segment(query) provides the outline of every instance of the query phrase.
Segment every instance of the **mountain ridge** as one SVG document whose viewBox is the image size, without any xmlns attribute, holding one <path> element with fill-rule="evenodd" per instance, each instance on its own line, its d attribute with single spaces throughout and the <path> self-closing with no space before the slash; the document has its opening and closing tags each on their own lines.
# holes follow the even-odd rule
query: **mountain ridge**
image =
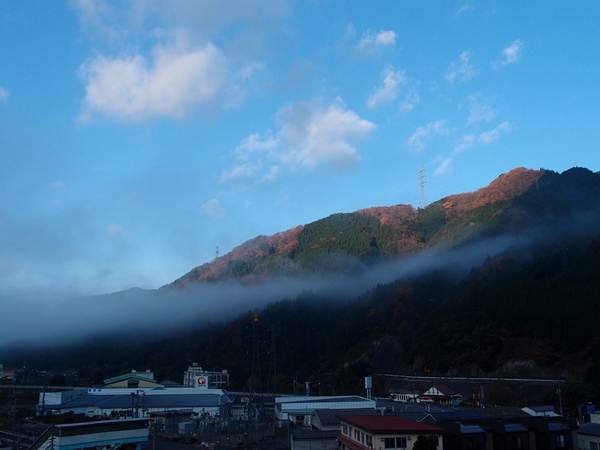
<svg viewBox="0 0 600 450">
<path fill-rule="evenodd" d="M 504 203 L 520 198 L 533 187 L 538 190 L 546 188 L 541 178 L 552 177 L 557 173 L 545 169 L 535 170 L 519 167 L 497 177 L 487 186 L 472 192 L 450 195 L 419 209 L 409 205 L 381 206 L 361 209 L 351 213 L 337 213 L 311 223 L 298 226 L 269 236 L 259 235 L 237 246 L 229 253 L 194 268 L 165 287 L 184 287 L 203 282 L 216 282 L 233 279 L 244 282 L 256 282 L 274 275 L 296 276 L 314 269 L 315 263 L 324 272 L 348 269 L 342 262 L 330 263 L 324 261 L 315 254 L 359 257 L 362 262 L 396 258 L 439 245 L 451 247 L 474 237 L 484 225 L 490 232 L 492 222 L 501 224 L 502 231 L 514 231 L 527 227 L 530 214 L 523 208 L 512 208 L 506 212 L 503 207 Z M 465 225 L 459 220 L 470 214 L 474 215 L 469 224 L 484 224 L 461 237 L 457 235 L 456 229 Z M 349 228 L 355 226 L 361 227 L 360 236 L 349 236 Z M 496 210 L 485 211 L 482 217 L 477 217 L 477 212 L 487 207 L 493 209 L 495 204 Z M 571 170 L 592 172 L 585 169 L 575 168 Z"/>
</svg>

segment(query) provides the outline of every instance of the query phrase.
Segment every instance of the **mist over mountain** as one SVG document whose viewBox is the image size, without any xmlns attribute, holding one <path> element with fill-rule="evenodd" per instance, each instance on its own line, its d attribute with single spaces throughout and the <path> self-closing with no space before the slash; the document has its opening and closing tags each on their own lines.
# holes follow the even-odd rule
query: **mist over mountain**
<svg viewBox="0 0 600 450">
<path fill-rule="evenodd" d="M 448 196 L 421 209 L 406 205 L 373 208 L 332 216 L 273 235 L 256 237 L 211 262 L 198 266 L 172 283 L 155 291 L 131 290 L 102 296 L 43 302 L 37 295 L 11 303 L 10 320 L 2 319 L 3 337 L 0 358 L 6 364 L 77 368 L 83 378 L 98 370 L 106 377 L 133 368 L 151 367 L 161 377 L 177 379 L 192 361 L 207 367 L 227 368 L 237 389 L 249 386 L 253 316 L 259 314 L 263 372 L 268 373 L 274 351 L 277 357 L 276 377 L 282 390 L 291 391 L 293 378 L 310 379 L 326 373 L 349 387 L 367 373 L 399 373 L 555 377 L 580 381 L 600 378 L 600 243 L 600 175 L 579 167 L 560 173 L 519 168 L 498 177 L 490 185 L 475 192 Z"/>
</svg>

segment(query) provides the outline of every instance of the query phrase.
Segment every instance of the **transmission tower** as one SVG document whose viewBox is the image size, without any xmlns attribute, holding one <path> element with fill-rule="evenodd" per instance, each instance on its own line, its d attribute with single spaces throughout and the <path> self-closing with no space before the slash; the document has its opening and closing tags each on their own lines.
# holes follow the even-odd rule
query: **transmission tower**
<svg viewBox="0 0 600 450">
<path fill-rule="evenodd" d="M 425 182 L 426 184 L 424 170 L 422 165 L 420 165 L 419 168 L 419 185 L 420 189 L 419 200 L 419 207 L 424 208 L 427 204 L 427 197 L 425 191 Z"/>
<path fill-rule="evenodd" d="M 215 260 L 219 258 L 220 254 L 219 252 L 219 248 L 220 247 L 216 246 L 215 259 Z"/>
</svg>

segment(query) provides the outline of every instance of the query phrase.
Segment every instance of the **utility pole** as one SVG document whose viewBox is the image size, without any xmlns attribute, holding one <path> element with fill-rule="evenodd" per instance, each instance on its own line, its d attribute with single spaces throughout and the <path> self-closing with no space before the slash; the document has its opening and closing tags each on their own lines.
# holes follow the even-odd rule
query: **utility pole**
<svg viewBox="0 0 600 450">
<path fill-rule="evenodd" d="M 274 323 L 271 327 L 271 349 L 269 371 L 267 391 L 270 393 L 277 393 L 276 372 L 276 344 L 275 327 Z"/>
</svg>

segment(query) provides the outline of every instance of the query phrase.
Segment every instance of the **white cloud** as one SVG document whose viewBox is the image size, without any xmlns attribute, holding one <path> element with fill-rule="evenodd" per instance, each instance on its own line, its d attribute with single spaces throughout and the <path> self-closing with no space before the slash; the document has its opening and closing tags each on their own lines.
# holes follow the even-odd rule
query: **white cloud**
<svg viewBox="0 0 600 450">
<path fill-rule="evenodd" d="M 453 159 L 449 157 L 450 158 L 445 158 L 441 160 L 438 166 L 434 171 L 434 175 L 444 175 L 450 173 L 452 170 L 452 165 Z"/>
<path fill-rule="evenodd" d="M 447 126 L 447 120 L 439 120 L 428 124 L 424 126 L 418 127 L 413 134 L 409 137 L 407 141 L 407 145 L 415 148 L 419 151 L 422 151 L 425 147 L 425 141 L 429 140 L 432 136 L 437 135 L 446 135 L 452 131 Z"/>
<path fill-rule="evenodd" d="M 50 182 L 50 188 L 57 191 L 62 191 L 67 190 L 67 187 L 65 183 L 61 181 Z"/>
<path fill-rule="evenodd" d="M 260 180 L 260 182 L 271 182 L 275 180 L 278 177 L 279 173 L 279 167 L 275 165 L 274 165 L 270 167 L 268 172 L 263 175 Z"/>
<path fill-rule="evenodd" d="M 379 106 L 392 103 L 397 97 L 401 84 L 405 82 L 405 71 L 401 70 L 395 71 L 391 65 L 388 65 L 382 73 L 383 79 L 383 85 L 375 89 L 374 93 L 369 96 L 366 103 L 368 108 L 372 109 Z"/>
<path fill-rule="evenodd" d="M 277 178 L 281 171 L 281 164 L 295 171 L 301 167 L 313 168 L 324 165 L 337 169 L 345 169 L 356 165 L 361 160 L 356 147 L 358 142 L 366 138 L 376 126 L 372 122 L 362 119 L 353 111 L 346 109 L 340 100 L 324 107 L 320 102 L 302 102 L 290 105 L 280 111 L 279 118 L 281 125 L 279 130 L 274 136 L 269 130 L 263 138 L 256 132 L 242 140 L 235 150 L 234 155 L 241 163 L 231 169 L 222 172 L 221 181 L 227 181 L 239 178 L 257 178 L 259 182 L 269 182 Z M 263 160 L 270 162 L 268 171 L 260 173 L 264 166 Z"/>
<path fill-rule="evenodd" d="M 94 38 L 98 37 L 106 40 L 112 42 L 124 37 L 127 33 L 123 31 L 129 27 L 121 27 L 121 32 L 115 24 L 119 23 L 121 16 L 120 11 L 115 6 L 104 0 L 71 0 L 70 5 L 76 12 L 83 28 L 90 37 Z"/>
<path fill-rule="evenodd" d="M 473 12 L 475 8 L 470 4 L 467 3 L 460 6 L 455 13 L 455 17 L 459 17 L 465 14 Z"/>
<path fill-rule="evenodd" d="M 495 141 L 499 139 L 502 135 L 510 131 L 512 127 L 508 121 L 505 121 L 492 130 L 483 133 L 479 135 L 478 142 L 485 145 L 490 144 Z"/>
<path fill-rule="evenodd" d="M 6 102 L 8 99 L 10 95 L 10 92 L 1 86 L 0 87 L 0 103 Z"/>
<path fill-rule="evenodd" d="M 303 166 L 313 168 L 323 163 L 339 169 L 356 165 L 360 160 L 355 143 L 365 138 L 376 127 L 374 123 L 360 118 L 354 111 L 346 110 L 339 101 L 326 107 L 311 103 L 299 103 L 286 108 L 282 114 L 284 122 L 280 132 L 282 147 L 278 156 L 281 161 L 292 166 Z"/>
<path fill-rule="evenodd" d="M 271 136 L 269 131 L 264 139 L 257 133 L 251 134 L 248 138 L 244 138 L 236 148 L 235 153 L 238 158 L 242 160 L 246 160 L 254 154 L 258 152 L 264 152 L 268 153 L 277 148 L 280 144 L 278 139 Z"/>
<path fill-rule="evenodd" d="M 215 46 L 209 43 L 203 46 L 189 46 L 184 39 L 177 39 L 176 43 L 169 45 L 159 45 L 154 48 L 150 60 L 140 55 L 115 58 L 98 56 L 85 63 L 80 69 L 80 73 L 86 84 L 85 111 L 81 118 L 86 121 L 95 114 L 127 121 L 139 121 L 155 117 L 183 118 L 193 108 L 211 101 L 218 96 L 226 75 L 226 59 Z"/>
<path fill-rule="evenodd" d="M 469 111 L 468 123 L 471 124 L 483 122 L 490 122 L 495 118 L 497 114 L 495 110 L 487 103 L 483 101 L 477 96 L 469 96 L 468 100 L 470 108 Z"/>
<path fill-rule="evenodd" d="M 258 162 L 247 162 L 236 166 L 229 170 L 223 169 L 221 176 L 221 181 L 225 182 L 236 179 L 246 177 L 252 177 L 262 168 L 262 164 L 259 160 Z"/>
<path fill-rule="evenodd" d="M 202 207 L 202 211 L 209 216 L 213 218 L 220 218 L 224 217 L 225 213 L 225 209 L 220 201 L 216 199 L 212 199 L 205 203 Z"/>
<path fill-rule="evenodd" d="M 474 77 L 476 74 L 475 68 L 473 66 L 470 61 L 472 54 L 470 51 L 463 51 L 459 56 L 459 61 L 453 62 L 447 70 L 444 77 L 448 82 L 453 83 L 458 79 L 462 81 L 466 81 Z"/>
<path fill-rule="evenodd" d="M 365 32 L 361 38 L 358 44 L 358 49 L 362 51 L 371 51 L 376 49 L 387 48 L 391 48 L 395 47 L 396 39 L 396 32 L 389 30 L 387 31 L 381 31 L 375 34 L 370 31 Z"/>
<path fill-rule="evenodd" d="M 498 68 L 515 63 L 519 60 L 524 44 L 521 40 L 517 39 L 509 45 L 502 50 L 502 60 L 497 60 L 492 62 L 492 67 Z"/>
<path fill-rule="evenodd" d="M 112 241 L 125 241 L 129 239 L 129 235 L 128 234 L 123 227 L 117 224 L 113 223 L 108 228 L 107 233 L 109 237 Z"/>
<path fill-rule="evenodd" d="M 468 150 L 475 142 L 475 136 L 471 135 L 466 135 L 461 138 L 461 139 L 459 143 L 453 149 L 454 153 L 459 153 Z"/>
</svg>

